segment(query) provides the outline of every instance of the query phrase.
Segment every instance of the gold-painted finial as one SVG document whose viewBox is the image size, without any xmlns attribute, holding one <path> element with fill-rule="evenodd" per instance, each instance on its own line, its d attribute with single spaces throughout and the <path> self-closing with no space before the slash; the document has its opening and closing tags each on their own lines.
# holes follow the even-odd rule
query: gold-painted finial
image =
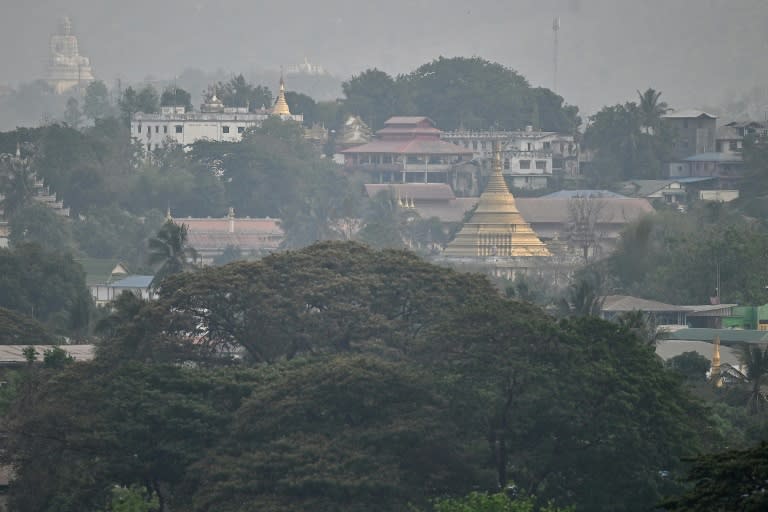
<svg viewBox="0 0 768 512">
<path fill-rule="evenodd" d="M 713 341 L 714 346 L 710 374 L 710 378 L 714 383 L 716 387 L 721 387 L 723 384 L 721 373 L 720 337 L 716 335 Z"/>
<path fill-rule="evenodd" d="M 285 97 L 285 87 L 283 75 L 282 70 L 281 71 L 280 84 L 279 88 L 278 97 L 272 110 L 272 115 L 281 116 L 290 116 L 291 114 L 290 110 Z"/>
</svg>

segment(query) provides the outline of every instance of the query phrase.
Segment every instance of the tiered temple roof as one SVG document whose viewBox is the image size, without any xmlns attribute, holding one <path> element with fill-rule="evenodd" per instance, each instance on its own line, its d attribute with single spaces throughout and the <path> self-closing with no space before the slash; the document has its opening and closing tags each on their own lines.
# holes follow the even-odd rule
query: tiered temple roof
<svg viewBox="0 0 768 512">
<path fill-rule="evenodd" d="M 520 213 L 502 175 L 500 154 L 498 142 L 494 142 L 493 170 L 486 188 L 481 196 L 476 210 L 468 222 L 467 221 L 454 239 L 446 247 L 444 256 L 455 258 L 501 257 L 546 257 L 552 255 L 547 248 Z"/>
</svg>

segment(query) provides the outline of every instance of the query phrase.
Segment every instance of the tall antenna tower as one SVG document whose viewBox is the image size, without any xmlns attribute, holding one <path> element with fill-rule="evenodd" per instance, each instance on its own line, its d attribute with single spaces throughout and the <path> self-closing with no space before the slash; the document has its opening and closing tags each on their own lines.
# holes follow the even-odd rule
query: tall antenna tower
<svg viewBox="0 0 768 512">
<path fill-rule="evenodd" d="M 557 78 L 558 68 L 558 59 L 559 47 L 558 34 L 560 27 L 560 17 L 554 17 L 552 25 L 553 35 L 554 39 L 553 58 L 553 92 L 557 92 L 558 84 Z"/>
</svg>

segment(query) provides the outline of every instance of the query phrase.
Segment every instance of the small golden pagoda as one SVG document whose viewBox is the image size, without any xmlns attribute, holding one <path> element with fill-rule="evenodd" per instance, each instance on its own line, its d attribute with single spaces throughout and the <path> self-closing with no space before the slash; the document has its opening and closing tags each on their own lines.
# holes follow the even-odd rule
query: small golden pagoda
<svg viewBox="0 0 768 512">
<path fill-rule="evenodd" d="M 272 110 L 272 115 L 279 116 L 292 116 L 289 107 L 285 98 L 285 89 L 284 80 L 282 74 L 281 74 L 279 90 L 278 97 L 274 106 Z"/>
<path fill-rule="evenodd" d="M 713 342 L 713 355 L 711 365 L 710 377 L 710 381 L 714 383 L 715 387 L 723 387 L 723 379 L 721 373 L 720 337 L 716 335 Z"/>
<path fill-rule="evenodd" d="M 444 253 L 446 257 L 459 258 L 500 257 L 549 257 L 551 253 L 523 217 L 519 211 L 503 177 L 501 169 L 501 155 L 498 140 L 493 145 L 493 167 L 491 176 L 485 190 L 480 196 L 478 206 L 469 221 L 465 223 L 452 242 L 448 243 Z"/>
</svg>

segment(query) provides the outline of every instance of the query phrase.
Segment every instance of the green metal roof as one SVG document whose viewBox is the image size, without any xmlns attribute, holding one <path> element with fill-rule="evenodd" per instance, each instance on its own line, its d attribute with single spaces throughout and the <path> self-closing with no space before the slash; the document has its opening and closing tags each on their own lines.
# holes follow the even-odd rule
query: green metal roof
<svg viewBox="0 0 768 512">
<path fill-rule="evenodd" d="M 671 340 L 684 340 L 712 342 L 718 335 L 722 344 L 737 344 L 768 343 L 768 331 L 733 329 L 686 328 L 671 332 L 665 334 L 664 338 Z"/>
</svg>

